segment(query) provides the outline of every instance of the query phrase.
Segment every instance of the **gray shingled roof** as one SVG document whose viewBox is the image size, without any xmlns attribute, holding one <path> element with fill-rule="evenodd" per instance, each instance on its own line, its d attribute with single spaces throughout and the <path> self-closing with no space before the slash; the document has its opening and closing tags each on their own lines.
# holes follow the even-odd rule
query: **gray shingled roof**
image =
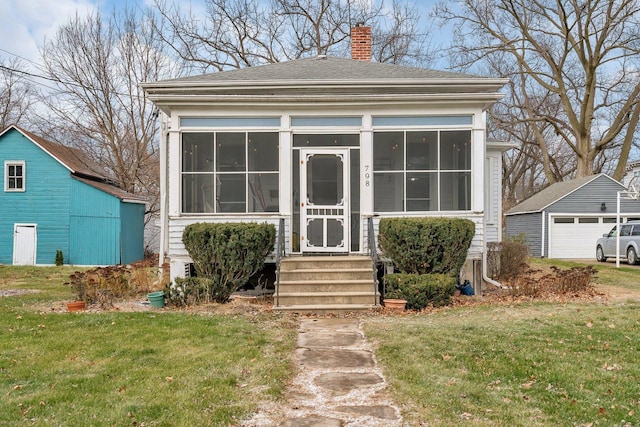
<svg viewBox="0 0 640 427">
<path fill-rule="evenodd" d="M 541 211 L 551 204 L 559 200 L 581 187 L 587 184 L 600 176 L 608 176 L 604 174 L 599 174 L 560 182 L 554 184 L 535 194 L 506 212 L 506 216 L 515 214 Z"/>
<path fill-rule="evenodd" d="M 354 81 L 406 79 L 477 79 L 482 77 L 466 74 L 401 66 L 384 63 L 379 63 L 332 57 L 313 57 L 240 69 L 175 79 L 165 80 L 161 83 L 194 83 L 233 82 L 283 81 L 310 80 L 319 81 L 350 80 Z"/>
</svg>

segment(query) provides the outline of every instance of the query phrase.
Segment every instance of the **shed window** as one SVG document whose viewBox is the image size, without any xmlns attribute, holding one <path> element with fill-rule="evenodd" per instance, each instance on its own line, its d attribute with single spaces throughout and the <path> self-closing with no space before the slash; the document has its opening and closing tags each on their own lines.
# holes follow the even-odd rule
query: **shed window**
<svg viewBox="0 0 640 427">
<path fill-rule="evenodd" d="M 378 212 L 439 211 L 467 211 L 471 209 L 471 132 L 466 129 L 456 131 L 409 131 L 375 132 L 373 140 L 374 164 L 374 209 Z"/>
<path fill-rule="evenodd" d="M 21 192 L 25 191 L 25 161 L 5 161 L 5 183 L 4 187 L 6 192 Z"/>
<path fill-rule="evenodd" d="M 181 164 L 182 186 L 182 211 L 186 213 L 240 213 L 277 212 L 279 208 L 279 134 L 274 132 L 190 132 L 182 134 L 182 155 Z"/>
</svg>

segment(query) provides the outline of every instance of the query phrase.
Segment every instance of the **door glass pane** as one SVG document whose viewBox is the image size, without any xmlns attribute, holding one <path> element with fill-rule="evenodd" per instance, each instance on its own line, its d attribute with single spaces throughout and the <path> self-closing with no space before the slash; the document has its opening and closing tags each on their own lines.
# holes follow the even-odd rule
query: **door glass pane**
<svg viewBox="0 0 640 427">
<path fill-rule="evenodd" d="M 246 133 L 216 133 L 217 155 L 217 171 L 221 172 L 232 171 L 245 171 L 245 143 Z"/>
<path fill-rule="evenodd" d="M 332 247 L 341 247 L 344 245 L 344 241 L 343 236 L 344 236 L 343 223 L 340 219 L 327 219 L 327 246 Z"/>
<path fill-rule="evenodd" d="M 341 205 L 343 200 L 343 165 L 342 158 L 338 156 L 329 154 L 317 154 L 310 157 L 307 162 L 307 197 L 310 204 L 319 205 Z"/>
<path fill-rule="evenodd" d="M 322 247 L 324 246 L 323 232 L 324 230 L 323 223 L 323 219 L 312 219 L 308 221 L 307 228 L 307 237 L 309 246 Z"/>
</svg>

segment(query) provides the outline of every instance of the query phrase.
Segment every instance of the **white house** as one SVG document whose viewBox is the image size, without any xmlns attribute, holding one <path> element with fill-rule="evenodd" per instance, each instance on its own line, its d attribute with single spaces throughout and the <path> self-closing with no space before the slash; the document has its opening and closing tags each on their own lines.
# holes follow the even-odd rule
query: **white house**
<svg viewBox="0 0 640 427">
<path fill-rule="evenodd" d="M 508 145 L 486 142 L 486 109 L 503 96 L 499 91 L 507 80 L 370 62 L 370 42 L 353 46 L 352 59 L 322 56 L 185 78 L 142 84 L 147 94 L 161 111 L 161 259 L 170 262 L 172 278 L 183 274 L 190 260 L 181 240 L 184 227 L 192 222 L 217 221 L 265 221 L 282 225 L 286 255 L 320 254 L 368 254 L 368 224 L 371 219 L 375 229 L 381 217 L 432 216 L 452 216 L 472 219 L 477 231 L 467 258 L 480 266 L 486 240 L 499 240 L 501 227 L 501 154 Z M 368 27 L 355 27 L 353 31 L 371 34 Z"/>
</svg>

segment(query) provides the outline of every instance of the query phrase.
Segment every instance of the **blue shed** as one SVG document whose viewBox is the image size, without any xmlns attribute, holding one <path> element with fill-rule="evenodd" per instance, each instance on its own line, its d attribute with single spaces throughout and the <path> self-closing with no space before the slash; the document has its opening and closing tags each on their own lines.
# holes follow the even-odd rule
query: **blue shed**
<svg viewBox="0 0 640 427">
<path fill-rule="evenodd" d="M 79 150 L 48 141 L 16 126 L 10 126 L 0 134 L 0 160 L 3 164 L 3 190 L 0 194 L 0 264 L 29 265 L 53 265 L 57 250 L 62 251 L 65 264 L 82 265 L 105 265 L 124 264 L 141 260 L 144 256 L 144 223 L 145 201 L 119 188 L 111 178 Z"/>
</svg>

